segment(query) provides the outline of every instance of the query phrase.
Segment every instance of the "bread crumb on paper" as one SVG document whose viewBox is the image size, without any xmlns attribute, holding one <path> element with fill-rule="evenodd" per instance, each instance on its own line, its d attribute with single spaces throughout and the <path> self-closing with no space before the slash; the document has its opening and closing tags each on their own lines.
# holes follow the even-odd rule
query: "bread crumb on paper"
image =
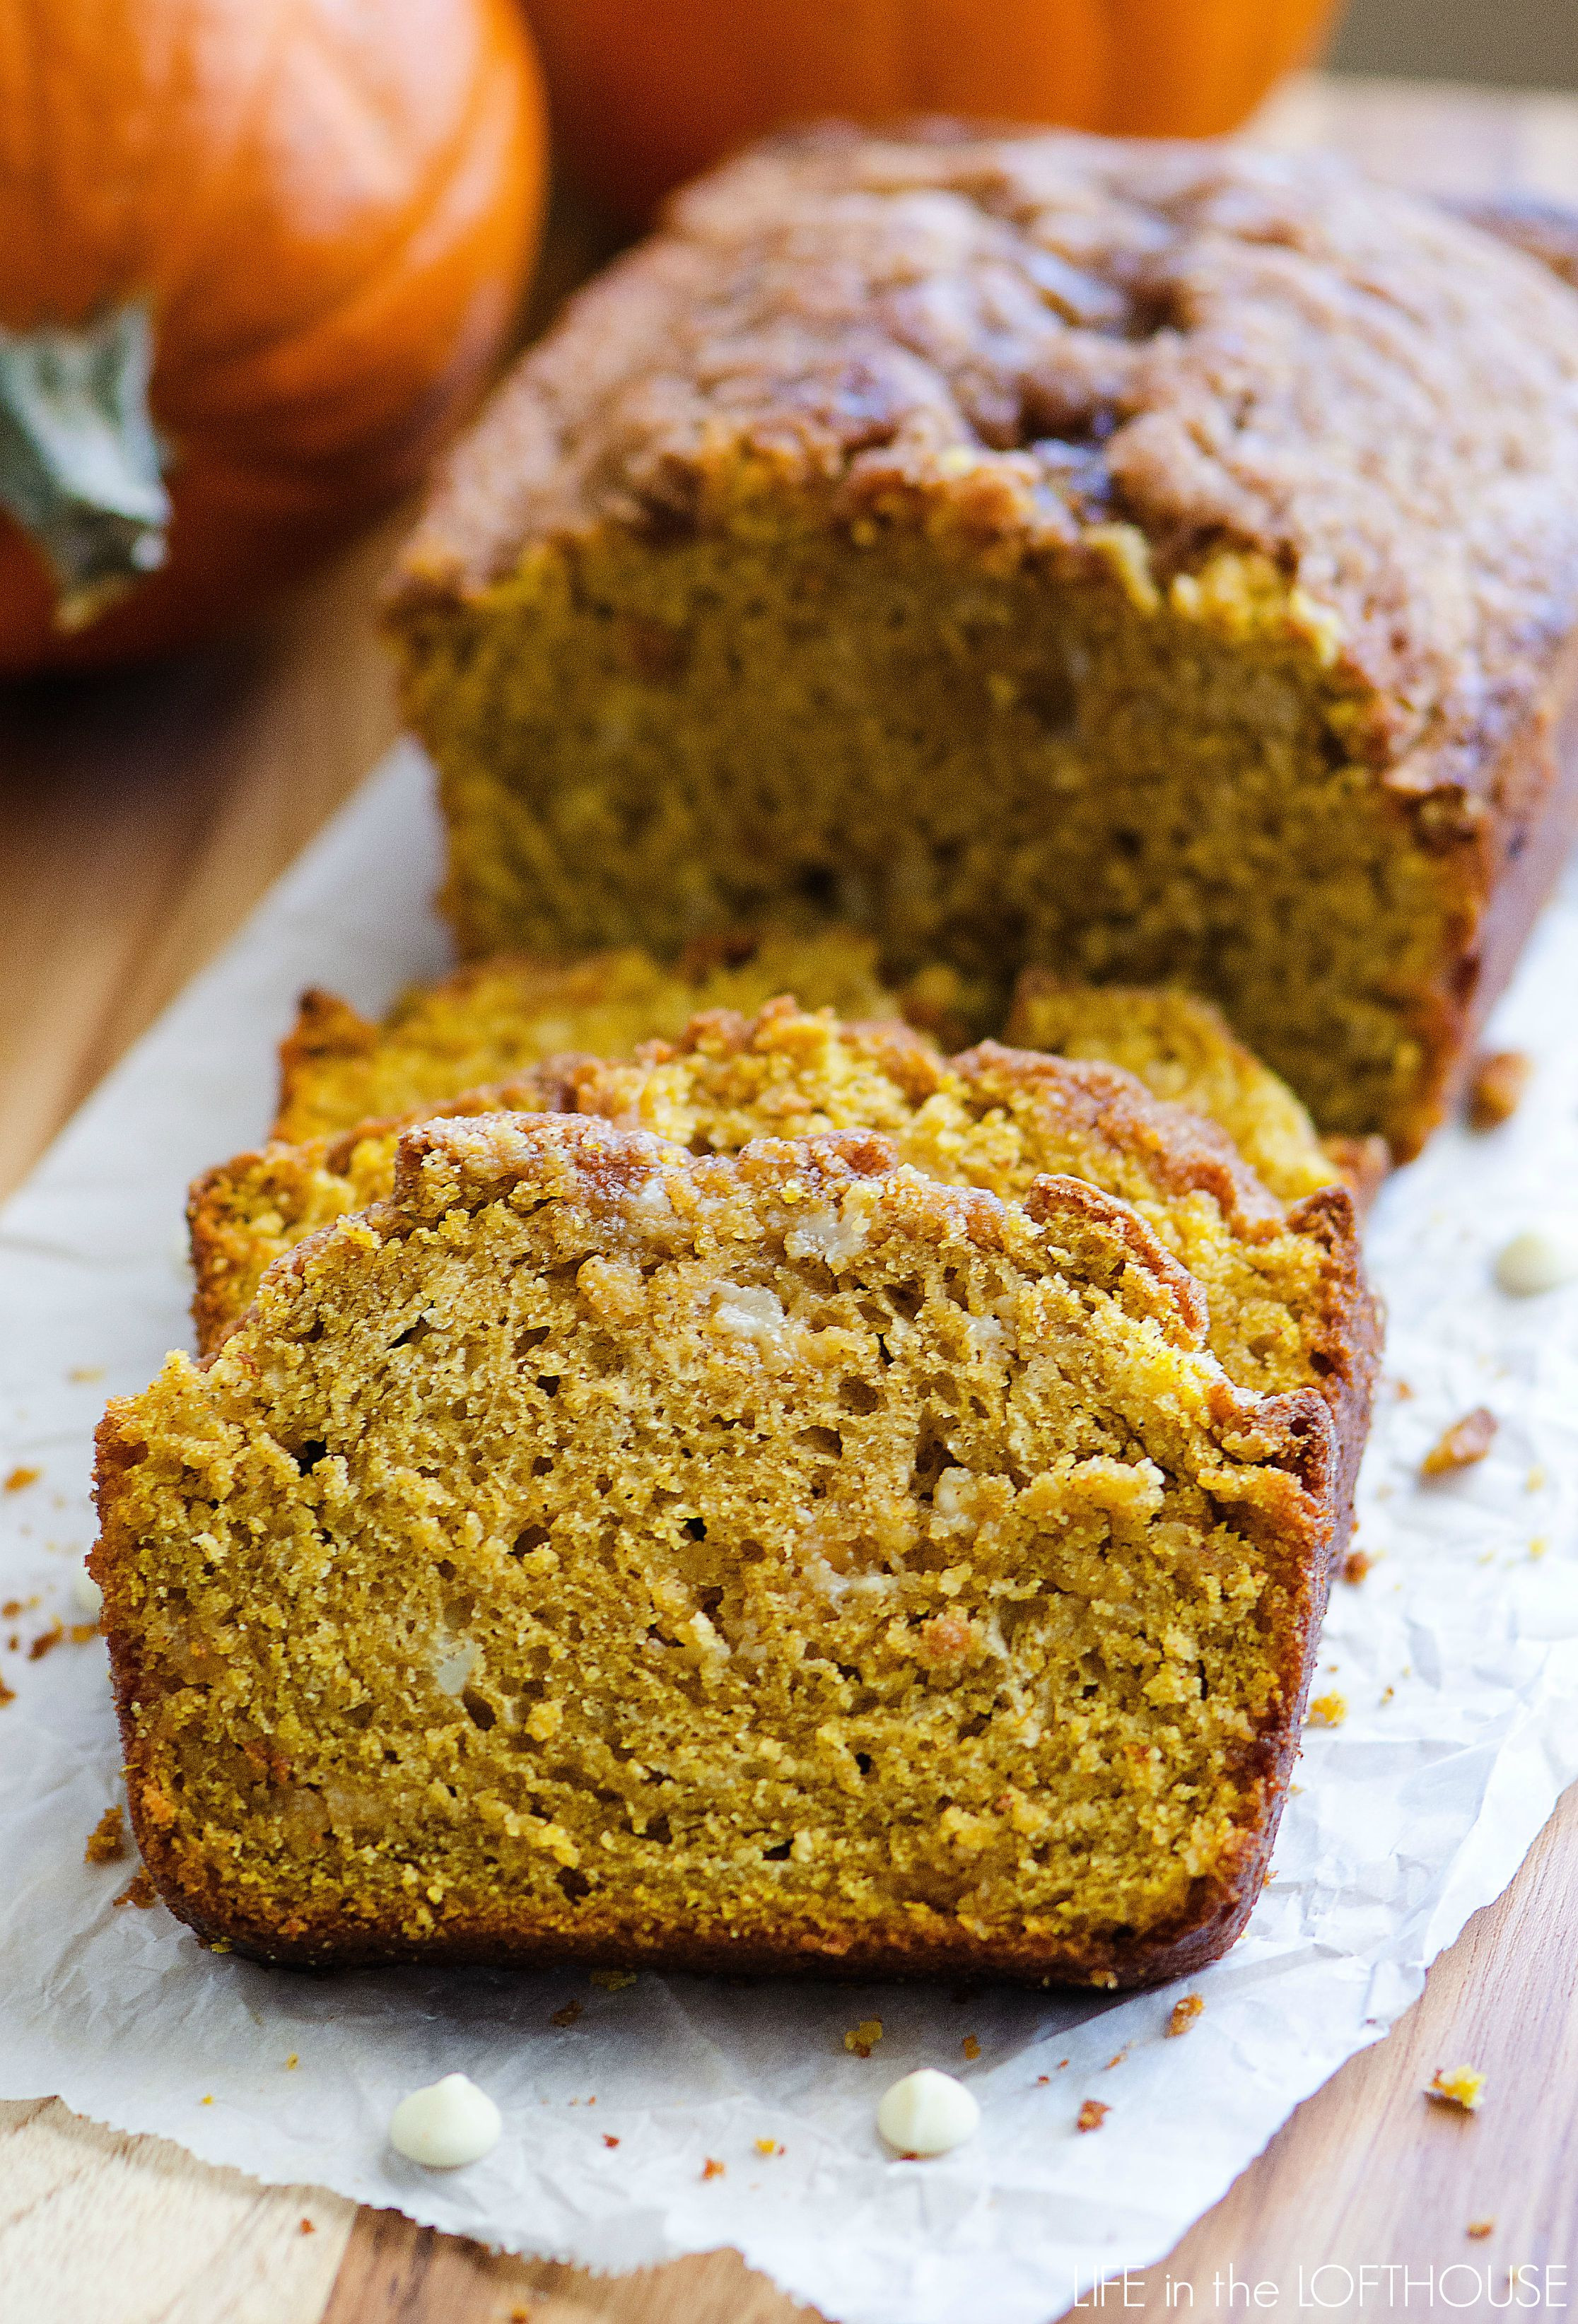
<svg viewBox="0 0 1578 2324">
<path fill-rule="evenodd" d="M 1482 1132 L 1500 1126 L 1513 1115 L 1525 1095 L 1535 1069 L 1532 1058 L 1526 1053 L 1514 1049 L 1481 1054 L 1474 1065 L 1469 1092 L 1468 1118 L 1471 1128 Z"/>
<path fill-rule="evenodd" d="M 1362 1582 L 1371 1570 L 1375 1561 L 1370 1554 L 1361 1549 L 1356 1549 L 1347 1554 L 1343 1567 L 1343 1578 L 1345 1582 L 1356 1586 Z"/>
<path fill-rule="evenodd" d="M 1308 1722 L 1313 1726 L 1333 1728 L 1341 1726 L 1346 1719 L 1348 1708 L 1345 1698 L 1339 1692 L 1330 1692 L 1314 1699 L 1309 1705 Z"/>
<path fill-rule="evenodd" d="M 549 2024 L 557 2027 L 567 2027 L 574 2024 L 583 2014 L 583 2004 L 578 2000 L 573 1999 L 550 2014 Z"/>
<path fill-rule="evenodd" d="M 1421 1473 L 1429 1478 L 1453 1474 L 1486 1458 L 1493 1444 L 1500 1426 L 1496 1416 L 1485 1406 L 1475 1407 L 1446 1429 L 1421 1462 Z"/>
<path fill-rule="evenodd" d="M 869 2058 L 883 2035 L 882 2021 L 875 2018 L 863 2021 L 844 2034 L 844 2048 L 862 2059 Z"/>
<path fill-rule="evenodd" d="M 966 2060 L 973 2061 L 978 2060 L 981 2055 L 981 2044 L 978 2038 L 973 2034 L 967 2034 L 963 2039 L 961 2048 Z"/>
<path fill-rule="evenodd" d="M 84 1862 L 92 1865 L 110 1863 L 123 1859 L 128 1853 L 123 1808 L 117 1803 L 108 1807 L 88 1837 L 84 1852 Z"/>
<path fill-rule="evenodd" d="M 709 2157 L 705 2160 L 701 2176 L 704 2181 L 708 2181 L 724 2176 L 726 2167 L 724 2162 L 716 2158 Z"/>
<path fill-rule="evenodd" d="M 1196 1992 L 1183 1997 L 1173 2005 L 1166 2029 L 1167 2037 L 1175 2038 L 1185 2034 L 1203 2013 L 1204 2006 L 1204 1997 Z"/>
<path fill-rule="evenodd" d="M 1475 2068 L 1466 2064 L 1437 2070 L 1426 2089 L 1426 2095 L 1433 2099 L 1454 2106 L 1468 2113 L 1477 2112 L 1481 2103 L 1487 2078 Z"/>
<path fill-rule="evenodd" d="M 618 1969 L 598 1969 L 590 1972 L 590 1983 L 611 1993 L 623 1990 L 635 1984 L 637 1980 L 636 1971 Z"/>
<path fill-rule="evenodd" d="M 42 1476 L 42 1469 L 37 1466 L 19 1464 L 12 1469 L 5 1479 L 3 1489 L 7 1493 L 18 1492 L 35 1483 Z"/>
<path fill-rule="evenodd" d="M 1494 2218 L 1486 2218 L 1470 2221 L 1465 2231 L 1470 2239 L 1481 2240 L 1487 2238 L 1492 2234 L 1495 2225 Z"/>
<path fill-rule="evenodd" d="M 152 1909 L 158 1900 L 152 1881 L 145 1870 L 139 1870 L 121 1893 L 111 1901 L 115 1909 L 127 1904 L 140 1910 Z"/>
<path fill-rule="evenodd" d="M 1076 2120 L 1076 2132 L 1088 2134 L 1100 2128 L 1111 2109 L 1110 2105 L 1088 2098 L 1081 2106 Z"/>
</svg>

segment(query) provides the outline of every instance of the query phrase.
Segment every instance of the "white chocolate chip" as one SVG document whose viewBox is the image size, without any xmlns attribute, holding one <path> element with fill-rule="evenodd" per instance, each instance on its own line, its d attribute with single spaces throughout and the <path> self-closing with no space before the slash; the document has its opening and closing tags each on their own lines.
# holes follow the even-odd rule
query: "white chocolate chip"
<svg viewBox="0 0 1578 2324">
<path fill-rule="evenodd" d="M 910 2073 L 891 2086 L 878 2104 L 877 2123 L 881 2134 L 889 2144 L 904 2155 L 934 2155 L 948 2152 L 973 2136 L 980 2126 L 980 2107 L 970 2090 L 955 2078 L 928 2067 Z"/>
<path fill-rule="evenodd" d="M 102 1617 L 103 1595 L 101 1588 L 84 1566 L 78 1566 L 72 1575 L 71 1594 L 74 1604 L 86 1618 L 97 1620 Z"/>
<path fill-rule="evenodd" d="M 463 2073 L 456 2072 L 407 2095 L 393 2110 L 389 2131 L 390 2143 L 402 2156 L 430 2168 L 452 2169 L 474 2163 L 491 2152 L 502 2134 L 502 2117 L 495 2103 Z"/>
<path fill-rule="evenodd" d="M 847 1204 L 843 1211 L 822 1205 L 799 1213 L 794 1229 L 786 1235 L 785 1249 L 790 1258 L 798 1260 L 807 1256 L 818 1259 L 835 1271 L 865 1249 L 869 1238 L 868 1222 L 855 1204 Z"/>
<path fill-rule="evenodd" d="M 461 1639 L 449 1643 L 434 1665 L 434 1682 L 440 1691 L 452 1697 L 460 1697 L 468 1683 L 482 1649 L 474 1641 Z"/>
<path fill-rule="evenodd" d="M 749 1337 L 770 1345 L 785 1346 L 787 1336 L 787 1316 L 777 1295 L 768 1288 L 726 1283 L 718 1286 L 720 1296 L 711 1319 L 714 1329 Z"/>
<path fill-rule="evenodd" d="M 1499 1253 L 1495 1264 L 1495 1279 L 1501 1291 L 1516 1296 L 1528 1296 L 1545 1293 L 1578 1280 L 1578 1236 L 1564 1229 L 1528 1229 L 1512 1238 Z"/>
</svg>

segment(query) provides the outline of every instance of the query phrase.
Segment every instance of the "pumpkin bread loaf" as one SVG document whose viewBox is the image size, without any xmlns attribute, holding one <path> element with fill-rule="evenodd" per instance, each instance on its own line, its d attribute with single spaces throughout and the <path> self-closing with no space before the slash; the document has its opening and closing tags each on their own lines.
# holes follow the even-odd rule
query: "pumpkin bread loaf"
<svg viewBox="0 0 1578 2324">
<path fill-rule="evenodd" d="M 678 196 L 661 231 L 579 295 L 455 455 L 405 558 L 390 603 L 410 717 L 438 763 L 451 839 L 448 906 L 464 951 L 643 944 L 666 955 L 714 929 L 836 912 L 874 933 L 895 986 L 934 960 L 957 970 L 991 1028 L 1026 964 L 1087 982 L 1176 983 L 1207 993 L 1332 1133 L 1385 1136 L 1407 1157 L 1435 1121 L 1563 853 L 1578 798 L 1578 300 L 1551 272 L 1458 217 L 1322 158 L 942 126 L 896 138 L 828 128 L 762 145 Z"/>
<path fill-rule="evenodd" d="M 425 1123 L 401 1138 L 391 1200 L 326 1229 L 272 1268 L 242 1327 L 204 1367 L 178 1354 L 143 1396 L 111 1405 L 100 1434 L 97 1549 L 134 1832 L 160 1894 L 202 1936 L 271 1960 L 333 1964 L 403 1956 L 889 1973 L 976 1970 L 1116 1986 L 1190 1969 L 1231 1942 L 1257 1895 L 1294 1755 L 1335 1533 L 1333 1425 L 1318 1394 L 1255 1395 L 1231 1380 L 1209 1351 L 1206 1294 L 1131 1207 L 1080 1178 L 1037 1176 L 1021 1204 L 922 1176 L 870 1132 L 752 1142 L 734 1156 L 703 1156 L 598 1120 L 500 1114 Z"/>
<path fill-rule="evenodd" d="M 1206 1341 L 1234 1382 L 1261 1394 L 1314 1388 L 1331 1406 L 1339 1451 L 1335 1489 L 1345 1534 L 1352 1482 L 1367 1429 L 1377 1341 L 1375 1309 L 1361 1272 L 1351 1196 L 1330 1182 L 1286 1203 L 1266 1186 L 1217 1126 L 1178 1105 L 1158 1101 L 1125 1070 L 986 1045 L 947 1061 L 916 1030 L 897 1022 L 848 1025 L 782 998 L 749 1020 L 726 1011 L 699 1015 L 678 1043 L 648 1043 L 632 1061 L 560 1057 L 518 1079 L 421 1111 L 460 1119 L 503 1108 L 595 1116 L 653 1132 L 695 1153 L 734 1151 L 761 1137 L 867 1129 L 890 1136 L 901 1160 L 940 1181 L 981 1187 L 1007 1201 L 1022 1200 L 1041 1174 L 1068 1174 L 1133 1205 L 1149 1230 L 1204 1285 L 1209 1302 Z M 197 1183 L 190 1205 L 198 1347 L 210 1351 L 238 1324 L 269 1266 L 325 1226 L 390 1197 L 408 1118 L 242 1156 Z"/>
</svg>

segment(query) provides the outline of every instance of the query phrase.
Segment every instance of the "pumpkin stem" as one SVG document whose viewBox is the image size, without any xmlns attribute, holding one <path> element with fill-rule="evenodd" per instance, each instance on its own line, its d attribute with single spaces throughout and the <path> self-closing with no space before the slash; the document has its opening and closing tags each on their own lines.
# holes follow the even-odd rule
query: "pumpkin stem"
<svg viewBox="0 0 1578 2324">
<path fill-rule="evenodd" d="M 73 328 L 48 327 L 25 333 L 0 328 L 0 503 L 25 530 L 45 559 L 57 583 L 56 626 L 80 630 L 166 558 L 171 503 L 161 479 L 163 454 L 147 408 L 154 337 L 148 309 L 135 303 L 106 314 L 91 325 Z"/>
</svg>

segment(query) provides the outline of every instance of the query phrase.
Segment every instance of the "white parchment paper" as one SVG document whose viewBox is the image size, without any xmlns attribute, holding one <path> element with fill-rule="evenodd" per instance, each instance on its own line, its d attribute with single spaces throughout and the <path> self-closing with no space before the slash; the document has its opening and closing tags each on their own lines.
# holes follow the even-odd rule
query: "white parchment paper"
<svg viewBox="0 0 1578 2324">
<path fill-rule="evenodd" d="M 1020 1993 L 642 1978 L 612 1992 L 584 1975 L 404 1972 L 315 1979 L 206 1955 L 164 1911 L 113 1907 L 131 1867 L 84 1865 L 84 1840 L 119 1789 L 102 1642 L 26 1650 L 71 1605 L 70 1577 L 90 1539 L 89 1435 L 106 1395 L 143 1386 L 169 1345 L 188 1344 L 180 1209 L 187 1178 L 266 1129 L 275 1043 L 302 983 L 324 981 L 371 1010 L 444 957 L 429 904 L 438 845 L 421 761 L 398 751 L 262 907 L 242 936 L 104 1084 L 0 1220 L 0 1476 L 36 1465 L 42 1476 L 0 1497 L 0 1598 L 23 1603 L 0 1624 L 0 1669 L 17 1698 L 0 1711 L 0 2096 L 58 2095 L 84 2114 L 278 2181 L 311 2181 L 504 2246 L 618 2269 L 725 2244 L 844 2324 L 1042 2324 L 1099 2275 L 1156 2260 L 1223 2190 L 1301 2098 L 1398 2015 L 1469 1914 L 1503 1888 L 1578 1763 L 1578 1287 L 1518 1302 L 1492 1287 L 1490 1259 L 1517 1227 L 1553 1218 L 1578 1226 L 1578 891 L 1548 914 L 1494 1031 L 1540 1061 L 1533 1092 L 1511 1124 L 1485 1139 L 1449 1130 L 1385 1192 L 1370 1231 L 1372 1266 L 1391 1313 L 1388 1377 L 1363 1480 L 1361 1541 L 1377 1563 L 1360 1587 L 1337 1586 L 1317 1691 L 1345 1699 L 1343 1723 L 1310 1732 L 1269 1886 L 1244 1939 L 1195 1985 L 1207 2006 L 1186 2038 L 1162 2038 L 1176 1989 L 1115 2001 Z M 446 2175 L 403 2164 L 385 2144 L 390 2110 L 404 2091 L 454 2068 L 468 2071 L 503 2108 L 504 2138 L 483 2163 Z M 874 2102 L 890 2080 L 924 2061 L 965 2075 L 984 2111 L 977 2139 L 927 2163 L 891 2160 L 874 2133 Z M 1450 1481 L 1421 1487 L 1417 1463 L 1444 1425 L 1482 1402 L 1501 1420 L 1490 1459 Z M 869 2060 L 846 2051 L 844 2032 L 875 2016 L 885 2030 Z M 1098 2134 L 1075 2132 L 1085 2098 L 1111 2107 Z"/>
</svg>

